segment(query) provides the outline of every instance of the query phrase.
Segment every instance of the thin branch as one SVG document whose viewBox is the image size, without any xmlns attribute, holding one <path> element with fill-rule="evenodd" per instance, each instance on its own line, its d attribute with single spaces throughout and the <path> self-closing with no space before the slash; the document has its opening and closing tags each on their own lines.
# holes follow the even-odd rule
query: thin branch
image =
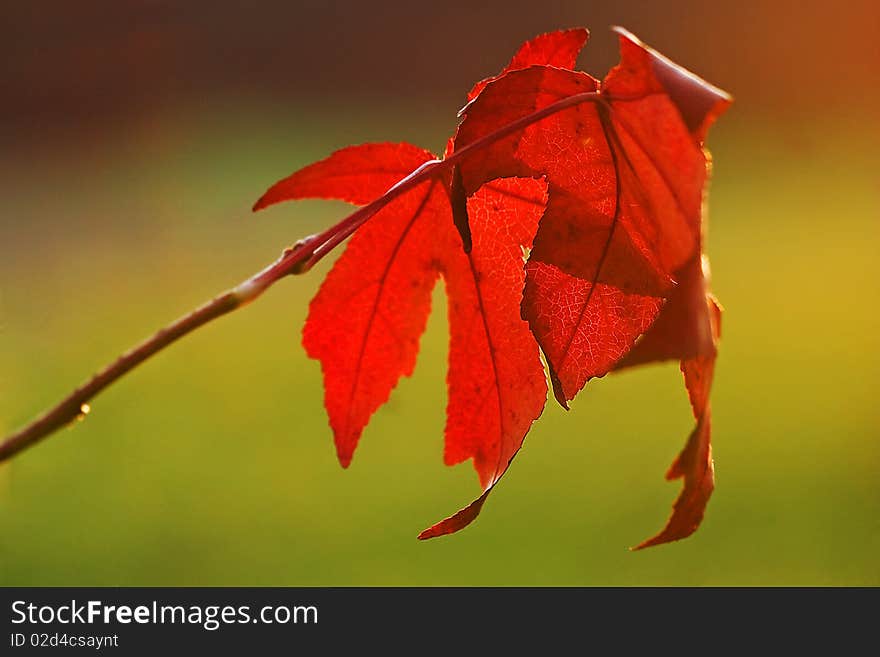
<svg viewBox="0 0 880 657">
<path fill-rule="evenodd" d="M 276 263 L 238 286 L 220 295 L 159 331 L 119 357 L 111 364 L 82 384 L 60 402 L 22 429 L 6 438 L 0 445 L 0 462 L 5 461 L 88 412 L 88 402 L 108 386 L 147 359 L 179 339 L 211 321 L 232 311 L 254 300 L 273 283 L 285 275 L 285 271 L 303 259 L 303 250 L 294 248 L 286 251 Z"/>
<path fill-rule="evenodd" d="M 567 97 L 516 120 L 456 151 L 443 160 L 430 160 L 390 188 L 384 195 L 354 212 L 337 224 L 317 235 L 309 236 L 285 251 L 278 260 L 236 287 L 222 294 L 169 325 L 124 354 L 85 382 L 58 403 L 20 430 L 6 437 L 0 444 L 0 463 L 7 460 L 88 412 L 88 402 L 110 385 L 153 355 L 200 327 L 253 301 L 280 279 L 292 274 L 304 273 L 379 211 L 401 195 L 430 179 L 436 178 L 473 153 L 529 125 L 560 111 L 585 102 L 605 102 L 598 92 L 586 92 Z"/>
</svg>

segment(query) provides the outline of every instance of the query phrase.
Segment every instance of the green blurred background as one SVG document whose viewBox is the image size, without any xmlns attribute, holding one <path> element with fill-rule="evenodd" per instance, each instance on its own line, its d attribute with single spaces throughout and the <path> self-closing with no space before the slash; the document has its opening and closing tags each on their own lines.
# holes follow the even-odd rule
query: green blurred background
<svg viewBox="0 0 880 657">
<path fill-rule="evenodd" d="M 351 469 L 338 467 L 322 404 L 321 369 L 298 344 L 307 306 L 329 264 L 276 286 L 258 303 L 200 331 L 142 366 L 94 401 L 89 417 L 0 468 L 0 585 L 880 585 L 880 414 L 876 398 L 880 278 L 880 122 L 880 9 L 876 3 L 617 2 L 309 3 L 44 2 L 4 4 L 0 125 L 0 434 L 24 423 L 136 340 L 272 261 L 283 247 L 343 216 L 343 204 L 302 202 L 250 216 L 249 205 L 277 178 L 348 143 L 405 139 L 441 151 L 470 83 L 502 68 L 521 40 L 550 29 L 586 24 L 594 32 L 580 65 L 599 76 L 614 62 L 616 45 L 605 26 L 619 23 L 737 97 L 709 139 L 715 162 L 709 246 L 716 292 L 727 310 L 713 400 L 717 487 L 701 530 L 685 541 L 636 553 L 625 550 L 660 529 L 680 488 L 662 478 L 693 422 L 676 364 L 645 368 L 592 382 L 567 414 L 550 402 L 516 462 L 476 523 L 456 536 L 417 542 L 417 532 L 472 499 L 479 489 L 471 466 L 442 466 L 446 342 L 445 303 L 440 286 L 415 375 L 403 381 L 366 431 Z"/>
</svg>

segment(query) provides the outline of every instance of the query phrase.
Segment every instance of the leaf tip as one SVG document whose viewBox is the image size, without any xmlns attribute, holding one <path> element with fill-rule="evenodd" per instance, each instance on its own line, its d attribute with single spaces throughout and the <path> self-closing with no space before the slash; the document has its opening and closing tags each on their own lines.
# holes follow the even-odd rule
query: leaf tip
<svg viewBox="0 0 880 657">
<path fill-rule="evenodd" d="M 267 207 L 272 204 L 272 200 L 268 198 L 269 192 L 267 191 L 254 203 L 251 209 L 252 212 L 256 212 L 261 210 Z"/>
<path fill-rule="evenodd" d="M 552 366 L 549 366 L 551 383 L 554 397 L 563 409 L 569 411 L 570 407 L 563 388 L 562 383 Z"/>
<path fill-rule="evenodd" d="M 658 534 L 629 549 L 631 552 L 640 551 L 646 548 L 662 545 L 679 541 L 692 535 L 699 527 L 698 523 L 689 528 L 677 531 L 672 530 L 668 526 Z"/>
<path fill-rule="evenodd" d="M 646 54 L 650 62 L 654 77 L 677 107 L 689 129 L 701 142 L 705 140 L 709 127 L 733 102 L 732 95 L 671 60 L 667 57 L 646 44 L 625 28 L 614 25 L 609 29 L 620 37 L 621 45 L 622 61 L 627 59 L 627 52 L 632 52 L 634 48 Z"/>
<path fill-rule="evenodd" d="M 460 169 L 458 166 L 453 167 L 449 193 L 453 222 L 458 232 L 462 242 L 464 253 L 469 255 L 472 251 L 473 243 L 467 204 L 467 193 L 464 187 Z"/>
<path fill-rule="evenodd" d="M 351 463 L 353 454 L 350 452 L 344 452 L 340 450 L 337 450 L 337 457 L 340 464 L 343 469 L 348 469 Z"/>
<path fill-rule="evenodd" d="M 479 497 L 466 507 L 454 514 L 436 523 L 430 527 L 420 532 L 417 538 L 420 540 L 424 540 L 454 533 L 459 531 L 471 523 L 479 514 L 486 500 L 494 485 L 494 483 L 488 486 Z"/>
</svg>

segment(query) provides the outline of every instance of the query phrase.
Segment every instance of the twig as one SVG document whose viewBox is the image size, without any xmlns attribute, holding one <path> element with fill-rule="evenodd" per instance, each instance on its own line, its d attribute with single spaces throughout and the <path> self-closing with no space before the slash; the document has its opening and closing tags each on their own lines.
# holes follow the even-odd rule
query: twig
<svg viewBox="0 0 880 657">
<path fill-rule="evenodd" d="M 560 111 L 585 102 L 605 102 L 599 92 L 585 92 L 567 97 L 516 120 L 452 153 L 446 159 L 428 161 L 397 183 L 378 199 L 362 207 L 326 231 L 306 238 L 284 252 L 278 260 L 236 287 L 222 294 L 164 328 L 121 356 L 81 385 L 57 404 L 21 429 L 5 438 L 0 445 L 0 463 L 7 460 L 88 412 L 88 402 L 110 385 L 153 355 L 200 327 L 253 301 L 277 281 L 289 275 L 304 273 L 380 210 L 397 198 L 425 181 L 439 176 L 473 153 L 529 125 Z"/>
</svg>

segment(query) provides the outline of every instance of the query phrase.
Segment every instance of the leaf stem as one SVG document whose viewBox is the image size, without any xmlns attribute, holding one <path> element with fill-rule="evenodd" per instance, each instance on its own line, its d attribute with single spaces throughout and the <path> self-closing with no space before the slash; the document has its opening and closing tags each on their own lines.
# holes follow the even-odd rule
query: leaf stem
<svg viewBox="0 0 880 657">
<path fill-rule="evenodd" d="M 439 176 L 472 154 L 547 116 L 585 102 L 605 102 L 599 92 L 586 92 L 569 96 L 514 121 L 454 152 L 445 159 L 426 162 L 374 201 L 360 208 L 338 223 L 319 234 L 307 237 L 285 251 L 275 262 L 229 291 L 223 293 L 167 326 L 120 356 L 112 363 L 86 381 L 55 405 L 27 425 L 0 441 L 0 463 L 7 460 L 75 420 L 87 411 L 89 401 L 114 382 L 152 356 L 200 327 L 253 301 L 280 279 L 292 274 L 304 273 L 389 203 L 425 181 Z"/>
<path fill-rule="evenodd" d="M 427 161 L 393 186 L 384 194 L 372 202 L 360 208 L 309 244 L 312 254 L 295 273 L 304 273 L 370 218 L 398 197 L 427 180 L 447 171 L 474 153 L 546 117 L 585 102 L 598 102 L 605 106 L 609 105 L 599 91 L 593 91 L 571 95 L 515 120 L 461 148 L 448 155 L 445 159 Z M 326 240 L 322 240 L 323 235 L 329 235 Z"/>
</svg>

